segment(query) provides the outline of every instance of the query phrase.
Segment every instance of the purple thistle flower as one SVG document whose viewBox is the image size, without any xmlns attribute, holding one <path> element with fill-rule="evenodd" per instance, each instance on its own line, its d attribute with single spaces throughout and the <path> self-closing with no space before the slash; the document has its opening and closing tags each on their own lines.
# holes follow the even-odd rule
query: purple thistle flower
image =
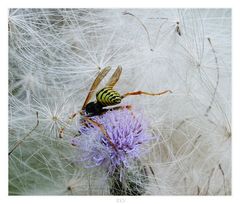
<svg viewBox="0 0 240 204">
<path fill-rule="evenodd" d="M 110 138 L 112 143 L 115 147 L 114 149 L 106 137 L 101 131 L 100 128 L 88 123 L 81 123 L 79 130 L 81 134 L 80 137 L 77 137 L 72 140 L 72 145 L 77 146 L 78 154 L 76 161 L 83 162 L 84 166 L 88 168 L 99 166 L 103 166 L 107 169 L 109 173 L 113 173 L 116 168 L 122 165 L 127 168 L 134 160 L 140 158 L 145 151 L 143 149 L 143 144 L 146 144 L 150 139 L 149 135 L 146 132 L 147 127 L 145 122 L 143 120 L 141 114 L 131 111 L 127 109 L 121 110 L 115 110 L 109 111 L 102 115 L 98 116 L 91 117 L 91 119 L 103 125 L 106 131 Z"/>
</svg>

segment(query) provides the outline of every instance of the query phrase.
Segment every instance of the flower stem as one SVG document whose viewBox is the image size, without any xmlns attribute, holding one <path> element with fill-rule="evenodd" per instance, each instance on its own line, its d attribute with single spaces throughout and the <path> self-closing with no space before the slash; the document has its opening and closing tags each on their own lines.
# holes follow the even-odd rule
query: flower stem
<svg viewBox="0 0 240 204">
<path fill-rule="evenodd" d="M 120 167 L 116 168 L 111 178 L 110 185 L 110 194 L 113 195 L 131 195 L 129 196 L 138 195 L 142 195 L 146 192 L 145 187 L 148 182 L 148 179 L 145 171 L 144 170 L 144 166 L 141 165 L 140 161 L 136 162 L 138 163 L 137 169 L 133 171 L 129 171 L 128 169 Z"/>
</svg>

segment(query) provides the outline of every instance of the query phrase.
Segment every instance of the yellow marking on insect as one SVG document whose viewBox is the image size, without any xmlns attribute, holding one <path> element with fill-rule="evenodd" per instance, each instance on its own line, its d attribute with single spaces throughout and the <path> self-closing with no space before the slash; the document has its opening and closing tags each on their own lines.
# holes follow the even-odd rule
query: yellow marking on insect
<svg viewBox="0 0 240 204">
<path fill-rule="evenodd" d="M 97 101 L 104 106 L 115 105 L 121 102 L 121 98 L 120 94 L 116 91 L 110 88 L 104 88 L 100 90 L 96 95 Z"/>
</svg>

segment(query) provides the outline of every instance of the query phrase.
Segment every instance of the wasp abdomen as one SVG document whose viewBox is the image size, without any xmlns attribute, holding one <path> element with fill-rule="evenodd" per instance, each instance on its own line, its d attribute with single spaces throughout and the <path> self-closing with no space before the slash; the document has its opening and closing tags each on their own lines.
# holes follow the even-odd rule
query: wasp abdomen
<svg viewBox="0 0 240 204">
<path fill-rule="evenodd" d="M 101 90 L 97 92 L 96 96 L 97 102 L 101 104 L 103 106 L 108 106 L 115 105 L 121 103 L 121 97 L 119 93 L 114 90 L 110 88 L 105 88 L 101 89 Z"/>
</svg>

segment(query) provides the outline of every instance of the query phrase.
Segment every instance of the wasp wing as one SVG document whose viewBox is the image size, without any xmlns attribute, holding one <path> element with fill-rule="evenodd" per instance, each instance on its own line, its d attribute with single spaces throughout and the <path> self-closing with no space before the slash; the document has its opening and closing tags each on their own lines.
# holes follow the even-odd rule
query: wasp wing
<svg viewBox="0 0 240 204">
<path fill-rule="evenodd" d="M 86 106 L 93 95 L 97 87 L 105 76 L 107 75 L 111 68 L 108 66 L 101 70 L 97 77 L 95 79 L 86 98 L 84 103 L 82 107 L 82 111 L 83 110 L 87 107 Z"/>
<path fill-rule="evenodd" d="M 122 72 L 122 67 L 120 66 L 118 66 L 116 70 L 113 74 L 109 80 L 106 85 L 106 87 L 113 88 L 118 81 Z"/>
</svg>

